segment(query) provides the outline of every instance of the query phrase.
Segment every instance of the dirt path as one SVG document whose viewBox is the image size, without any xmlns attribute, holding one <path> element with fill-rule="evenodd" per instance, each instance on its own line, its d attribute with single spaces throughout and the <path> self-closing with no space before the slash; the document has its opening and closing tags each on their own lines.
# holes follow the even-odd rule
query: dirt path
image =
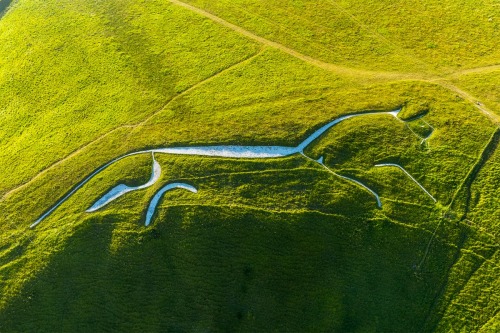
<svg viewBox="0 0 500 333">
<path fill-rule="evenodd" d="M 500 125 L 500 119 L 497 115 L 482 104 L 477 104 L 478 98 L 475 97 L 459 88 L 446 80 L 446 77 L 435 76 L 419 73 L 406 73 L 394 72 L 374 71 L 350 68 L 325 62 L 306 55 L 284 45 L 259 36 L 241 27 L 231 23 L 217 16 L 197 7 L 190 5 L 178 0 L 168 0 L 172 3 L 203 16 L 209 19 L 262 44 L 282 51 L 292 56 L 312 65 L 339 75 L 361 78 L 366 80 L 387 81 L 409 80 L 422 81 L 439 85 L 447 89 L 454 91 L 466 100 L 472 103 L 484 114 L 496 124 Z M 492 71 L 500 68 L 500 65 L 494 65 L 460 71 L 446 76 L 451 78 L 455 75 L 464 75 L 470 73 L 479 73 L 485 71 Z"/>
<path fill-rule="evenodd" d="M 177 0 L 168 0 L 172 3 L 187 9 L 198 14 L 208 18 L 215 22 L 241 34 L 262 44 L 282 51 L 292 56 L 310 64 L 328 71 L 342 75 L 367 78 L 371 78 L 379 80 L 395 80 L 410 79 L 414 77 L 419 77 L 420 79 L 431 78 L 425 75 L 414 73 L 409 74 L 396 72 L 372 71 L 368 70 L 356 69 L 325 62 L 306 55 L 284 45 L 259 36 L 243 28 L 229 22 L 204 10 Z"/>
<path fill-rule="evenodd" d="M 491 110 L 481 103 L 478 98 L 475 97 L 469 93 L 450 83 L 450 82 L 443 79 L 438 79 L 440 80 L 428 81 L 431 82 L 436 83 L 443 87 L 455 92 L 464 99 L 470 102 L 496 125 L 500 125 L 500 117 Z"/>
<path fill-rule="evenodd" d="M 457 71 L 446 76 L 448 78 L 456 78 L 463 75 L 479 73 L 487 73 L 495 71 L 500 70 L 500 65 L 488 65 L 490 66 L 485 66 L 474 68 L 467 69 L 459 71 Z"/>
<path fill-rule="evenodd" d="M 460 96 L 471 103 L 479 110 L 497 125 L 500 125 L 500 118 L 492 111 L 482 104 L 477 103 L 479 99 L 449 82 L 446 78 L 473 73 L 488 72 L 500 69 L 500 65 L 487 66 L 460 71 L 446 77 L 435 77 L 424 74 L 375 71 L 356 69 L 337 65 L 325 62 L 303 54 L 286 46 L 259 36 L 227 21 L 206 11 L 177 0 L 168 0 L 172 3 L 203 16 L 262 44 L 282 51 L 294 57 L 321 69 L 344 76 L 382 81 L 421 81 L 439 85 L 458 94 Z M 123 125 L 116 128 L 85 144 L 64 158 L 54 163 L 41 171 L 31 179 L 25 183 L 15 187 L 6 192 L 0 199 L 1 202 L 11 195 L 26 187 L 50 170 L 56 167 L 67 160 L 77 155 L 91 145 L 102 140 L 113 133 L 126 128 L 134 129 L 145 124 L 154 117 L 168 107 L 170 103 L 200 86 L 210 81 L 235 67 L 250 61 L 259 55 L 262 51 L 219 72 L 208 78 L 193 85 L 187 89 L 171 98 L 163 107 L 152 114 L 142 121 L 138 123 L 130 125 Z"/>
<path fill-rule="evenodd" d="M 52 169 L 53 169 L 61 164 L 79 154 L 91 145 L 103 140 L 104 139 L 114 133 L 124 129 L 128 129 L 132 130 L 144 125 L 157 115 L 168 107 L 171 103 L 195 89 L 211 81 L 217 77 L 227 72 L 252 60 L 260 55 L 264 50 L 260 50 L 258 53 L 246 58 L 239 62 L 232 65 L 193 85 L 181 92 L 171 98 L 166 104 L 143 120 L 135 124 L 127 125 L 122 125 L 108 132 L 85 144 L 74 151 L 62 159 L 52 164 L 38 173 L 38 174 L 25 183 L 15 187 L 6 192 L 0 199 L 1 202 L 13 194 L 21 190 L 29 185 Z"/>
</svg>

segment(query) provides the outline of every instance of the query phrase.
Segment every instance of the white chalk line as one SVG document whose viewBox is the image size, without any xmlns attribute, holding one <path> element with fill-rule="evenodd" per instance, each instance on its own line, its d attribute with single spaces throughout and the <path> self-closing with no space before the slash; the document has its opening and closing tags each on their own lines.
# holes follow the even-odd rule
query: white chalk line
<svg viewBox="0 0 500 333">
<path fill-rule="evenodd" d="M 403 171 L 406 175 L 424 191 L 434 202 L 438 202 L 437 201 L 415 178 L 400 165 L 399 164 L 391 163 L 383 163 L 375 165 L 375 167 L 396 167 Z"/>
<path fill-rule="evenodd" d="M 89 181 L 96 175 L 112 164 L 126 157 L 146 153 L 159 153 L 180 155 L 201 156 L 221 157 L 243 159 L 254 159 L 277 158 L 285 157 L 299 153 L 303 154 L 303 150 L 328 130 L 342 121 L 356 116 L 388 114 L 401 121 L 398 116 L 401 109 L 390 111 L 360 112 L 342 116 L 331 121 L 314 132 L 310 135 L 296 147 L 278 146 L 239 146 L 235 145 L 231 146 L 227 145 L 202 146 L 184 147 L 172 147 L 151 149 L 129 153 L 114 159 L 96 170 L 79 183 L 53 206 L 36 220 L 30 227 L 31 228 L 36 226 L 47 217 L 79 189 Z M 368 188 L 360 183 L 359 184 L 368 189 Z M 376 193 L 372 191 L 369 189 L 370 193 Z M 112 201 L 110 199 L 106 204 Z M 354 181 L 347 177 L 345 178 Z"/>
<path fill-rule="evenodd" d="M 130 192 L 147 188 L 153 185 L 157 182 L 161 175 L 161 167 L 154 157 L 154 153 L 152 153 L 153 163 L 152 168 L 152 172 L 150 180 L 146 183 L 142 185 L 134 187 L 129 186 L 124 184 L 120 184 L 115 187 L 109 191 L 93 204 L 86 212 L 93 212 L 103 207 L 112 201 L 116 199 L 129 192 Z"/>
<path fill-rule="evenodd" d="M 316 160 L 313 159 L 303 153 L 302 154 L 303 156 L 310 160 L 319 164 L 324 168 L 330 173 L 334 175 L 349 181 L 355 183 L 360 186 L 366 190 L 373 196 L 374 196 L 377 202 L 377 205 L 380 209 L 382 206 L 382 202 L 381 204 L 380 196 L 373 190 L 358 180 L 354 179 L 350 177 L 339 174 L 334 171 L 326 166 L 323 162 L 323 156 Z"/>
<path fill-rule="evenodd" d="M 148 206 L 145 222 L 145 226 L 149 226 L 151 222 L 159 202 L 162 197 L 167 191 L 178 188 L 187 190 L 197 194 L 197 189 L 189 184 L 183 183 L 171 183 L 164 186 L 159 190 L 157 192 L 151 200 Z"/>
</svg>

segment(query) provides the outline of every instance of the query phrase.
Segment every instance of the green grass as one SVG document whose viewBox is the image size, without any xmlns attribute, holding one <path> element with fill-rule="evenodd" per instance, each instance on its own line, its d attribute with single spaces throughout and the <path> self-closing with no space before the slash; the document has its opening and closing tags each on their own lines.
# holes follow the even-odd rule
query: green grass
<svg viewBox="0 0 500 333">
<path fill-rule="evenodd" d="M 498 237 L 499 235 L 499 213 L 495 203 L 497 200 L 499 192 L 498 186 L 494 185 L 498 183 L 498 170 L 500 162 L 500 158 L 498 148 L 500 137 L 500 133 L 497 132 L 492 138 L 491 142 L 488 146 L 488 153 L 481 159 L 477 162 L 477 168 L 472 171 L 469 183 L 465 184 L 468 188 L 468 197 L 463 208 L 464 213 L 463 218 L 469 223 L 474 224 L 478 227 Z"/>
<path fill-rule="evenodd" d="M 92 218 L 77 229 L 60 255 L 56 255 L 41 275 L 27 285 L 3 313 L 2 326 L 22 331 L 36 329 L 49 331 L 54 329 L 73 330 L 159 331 L 172 330 L 255 331 L 270 330 L 350 330 L 393 329 L 394 321 L 417 330 L 434 293 L 432 283 L 439 283 L 442 278 L 439 270 L 427 270 L 417 279 L 411 265 L 419 258 L 407 243 L 416 245 L 428 238 L 428 234 L 380 221 L 371 221 L 312 213 L 277 213 L 234 207 L 230 209 L 207 206 L 185 207 L 176 205 L 162 210 L 153 228 L 145 229 L 126 222 L 127 217 L 112 214 Z M 440 252 L 433 257 L 432 266 L 440 267 L 450 251 L 446 245 L 440 245 Z M 380 302 L 394 307 L 390 314 L 385 311 Z M 395 248 L 403 250 L 388 257 L 386 252 Z M 62 270 L 68 274 L 64 280 L 56 277 Z M 44 297 L 47 289 L 54 290 L 50 297 Z M 406 285 L 404 289 L 393 287 L 402 283 Z M 80 295 L 74 302 L 74 294 Z"/>
<path fill-rule="evenodd" d="M 2 127 L 0 141 L 10 149 L 0 151 L 0 160 L 7 161 L 13 151 L 24 151 L 16 157 L 21 165 L 26 165 L 25 174 L 19 174 L 11 163 L 1 163 L 0 173 L 12 175 L 2 183 L 0 191 L 4 191 L 11 186 L 28 180 L 38 172 L 82 146 L 117 127 L 135 124 L 162 108 L 176 94 L 257 52 L 258 46 L 236 35 L 223 39 L 225 30 L 197 16 L 162 1 L 150 1 L 146 11 L 127 2 L 90 4 L 86 1 L 61 1 L 57 6 L 43 1 L 21 1 L 2 21 L 0 32 L 2 39 L 0 51 L 9 55 L 0 59 L 0 100 L 5 101 L 2 105 Z M 220 35 L 217 46 L 209 49 L 210 37 Z M 176 29 L 180 25 L 184 26 L 181 33 Z M 73 25 L 68 29 L 67 22 Z"/>
<path fill-rule="evenodd" d="M 464 1 L 447 0 L 439 2 L 428 0 L 417 3 L 404 1 L 354 1 L 350 0 L 338 1 L 299 1 L 287 2 L 256 0 L 221 1 L 189 0 L 188 2 L 208 10 L 231 22 L 263 36 L 291 47 L 304 53 L 328 62 L 359 68 L 378 70 L 445 72 L 452 70 L 498 64 L 499 52 L 494 43 L 500 36 L 498 17 L 499 10 L 494 0 L 474 1 L 470 0 Z"/>
<path fill-rule="evenodd" d="M 476 108 L 475 101 L 499 115 L 497 69 L 459 73 L 463 69 L 498 64 L 497 6 L 489 2 L 425 1 L 417 4 L 356 1 L 188 1 L 240 27 L 316 59 L 347 67 L 347 71 L 326 70 L 313 61 L 246 37 L 225 26 L 168 1 L 113 0 L 105 2 L 16 0 L 0 21 L 0 212 L 0 332 L 49 331 L 187 331 L 486 332 L 498 330 L 498 292 L 499 173 L 498 126 Z M 363 111 L 388 111 L 401 107 L 400 120 L 384 114 L 356 117 L 341 122 L 307 148 L 304 154 L 315 159 L 322 157 L 330 170 L 363 182 L 381 196 L 382 208 L 378 208 L 374 197 L 359 185 L 337 176 L 301 154 L 282 159 L 244 160 L 155 154 L 163 172 L 159 182 L 146 190 L 130 193 L 92 214 L 84 211 L 116 184 L 140 185 L 150 179 L 151 155 L 130 156 L 102 171 L 33 230 L 28 226 L 87 175 L 113 158 L 129 152 L 154 147 L 219 144 L 295 146 L 320 126 L 342 115 Z M 195 186 L 199 193 L 177 190 L 166 193 L 150 227 L 143 227 L 148 201 L 164 185 L 177 180 Z M 399 169 L 373 166 L 379 163 L 399 163 L 438 200 L 434 202 Z M 398 77 L 361 74 L 357 69 L 400 72 Z M 453 87 L 465 90 L 472 98 L 456 92 Z"/>
<path fill-rule="evenodd" d="M 493 110 L 498 114 L 500 113 L 500 89 L 497 82 L 500 80 L 500 71 L 497 70 L 486 74 L 482 73 L 473 73 L 461 76 L 453 79 L 455 83 L 474 94 L 477 98 L 479 102 L 487 105 L 491 105 Z"/>
</svg>

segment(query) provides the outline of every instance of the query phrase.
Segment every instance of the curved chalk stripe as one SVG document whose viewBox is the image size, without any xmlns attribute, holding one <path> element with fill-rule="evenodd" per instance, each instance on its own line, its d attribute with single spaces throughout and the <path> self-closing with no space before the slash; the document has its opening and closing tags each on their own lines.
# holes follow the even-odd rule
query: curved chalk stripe
<svg viewBox="0 0 500 333">
<path fill-rule="evenodd" d="M 435 202 L 437 202 L 437 201 L 421 184 L 408 172 L 404 169 L 401 165 L 393 163 L 381 163 L 383 164 L 378 164 L 374 166 L 377 167 L 390 166 L 399 168 L 401 170 L 411 179 Z"/>
<path fill-rule="evenodd" d="M 48 210 L 37 219 L 30 227 L 31 229 L 37 225 L 68 199 L 73 194 L 84 185 L 89 181 L 96 175 L 109 166 L 114 163 L 120 160 L 129 156 L 150 152 L 152 151 L 150 150 L 147 151 L 135 152 L 124 155 L 112 160 L 106 164 L 97 169 L 82 181 L 75 186 L 71 191 L 58 201 Z"/>
<path fill-rule="evenodd" d="M 357 116 L 380 114 L 388 114 L 397 118 L 401 108 L 393 111 L 363 112 L 342 116 L 326 124 L 309 136 L 296 147 L 276 146 L 204 146 L 159 148 L 133 152 L 116 158 L 99 168 L 79 183 L 53 206 L 38 218 L 29 228 L 33 228 L 49 215 L 92 178 L 100 172 L 112 164 L 126 157 L 139 154 L 150 153 L 159 153 L 183 155 L 192 155 L 218 157 L 254 159 L 286 157 L 298 153 L 302 153 L 304 149 L 320 136 L 332 127 L 344 120 Z"/>
<path fill-rule="evenodd" d="M 357 184 L 368 191 L 368 192 L 374 196 L 377 202 L 378 207 L 381 208 L 382 206 L 382 204 L 379 195 L 373 190 L 366 185 L 359 181 L 355 179 L 336 173 L 336 175 L 338 175 L 340 177 L 355 183 Z"/>
<path fill-rule="evenodd" d="M 309 145 L 320 136 L 332 127 L 337 124 L 345 120 L 353 117 L 366 115 L 383 114 L 388 114 L 394 116 L 396 119 L 401 109 L 396 110 L 387 112 L 370 112 L 358 113 L 342 116 L 330 122 L 319 129 L 312 134 L 300 144 L 297 148 L 300 153 Z"/>
<path fill-rule="evenodd" d="M 159 201 L 164 194 L 166 192 L 172 189 L 178 188 L 182 188 L 183 189 L 188 190 L 194 193 L 197 193 L 197 189 L 192 186 L 188 184 L 182 183 L 171 183 L 161 188 L 154 196 L 150 202 L 146 215 L 145 226 L 149 225 L 152 219 Z"/>
<path fill-rule="evenodd" d="M 308 156 L 303 153 L 301 153 L 303 156 L 312 161 L 318 163 L 323 167 L 329 172 L 334 175 L 344 179 L 355 183 L 365 189 L 372 195 L 374 196 L 377 202 L 378 207 L 381 208 L 382 204 L 379 195 L 373 190 L 366 185 L 359 181 L 355 179 L 345 176 L 339 174 L 334 171 L 328 167 L 324 164 L 324 158 L 322 155 L 319 159 L 315 160 L 312 158 Z"/>
<path fill-rule="evenodd" d="M 93 212 L 101 208 L 106 205 L 112 201 L 129 192 L 146 188 L 151 186 L 157 182 L 161 175 L 161 167 L 159 163 L 155 159 L 153 154 L 153 159 L 152 174 L 150 180 L 146 183 L 140 186 L 135 187 L 131 187 L 124 184 L 120 184 L 115 187 L 103 196 L 90 207 L 86 212 Z"/>
</svg>

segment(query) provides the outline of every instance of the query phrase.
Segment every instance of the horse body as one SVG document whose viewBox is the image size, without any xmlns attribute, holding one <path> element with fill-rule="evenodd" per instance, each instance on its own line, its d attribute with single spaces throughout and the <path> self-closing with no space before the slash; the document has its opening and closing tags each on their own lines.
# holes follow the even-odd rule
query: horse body
<svg viewBox="0 0 500 333">
<path fill-rule="evenodd" d="M 136 187 L 131 187 L 121 184 L 112 189 L 97 201 L 86 212 L 92 212 L 101 208 L 121 196 L 129 192 L 145 188 L 153 185 L 160 177 L 161 169 L 154 158 L 154 153 L 180 155 L 220 157 L 226 158 L 247 159 L 281 158 L 297 154 L 301 154 L 309 158 L 304 154 L 304 150 L 308 147 L 316 140 L 335 125 L 347 119 L 359 116 L 367 115 L 382 114 L 390 115 L 401 121 L 397 116 L 401 109 L 391 111 L 362 112 L 346 115 L 336 118 L 312 133 L 296 147 L 284 146 L 249 146 L 227 145 L 197 146 L 175 147 L 156 148 L 133 152 L 120 156 L 100 167 L 79 183 L 75 187 L 35 221 L 30 227 L 33 228 L 46 218 L 73 194 L 96 175 L 112 164 L 124 158 L 135 155 L 149 153 L 153 154 L 153 169 L 151 180 L 144 185 Z M 163 188 L 158 192 L 175 188 L 184 188 L 194 192 L 193 187 L 188 184 L 174 183 L 179 186 L 173 187 Z M 374 192 L 358 181 L 347 177 L 341 176 L 343 178 L 362 186 L 373 194 Z M 318 160 L 312 160 L 323 166 L 323 157 Z M 377 201 L 380 207 L 379 197 L 375 194 Z M 148 218 L 148 224 L 152 216 Z"/>
</svg>

